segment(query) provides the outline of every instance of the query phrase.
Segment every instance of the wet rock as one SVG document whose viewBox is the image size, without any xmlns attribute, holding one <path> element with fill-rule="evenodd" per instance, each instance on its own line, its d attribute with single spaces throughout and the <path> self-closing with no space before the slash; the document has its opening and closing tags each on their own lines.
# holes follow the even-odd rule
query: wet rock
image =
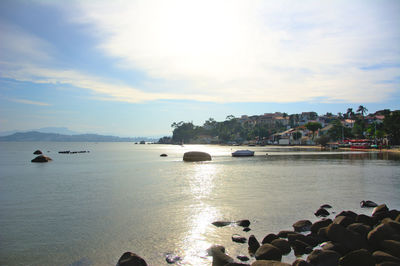
<svg viewBox="0 0 400 266">
<path fill-rule="evenodd" d="M 255 254 L 256 259 L 259 260 L 272 260 L 281 261 L 282 256 L 282 252 L 276 247 L 271 244 L 263 244 L 263 245 L 259 247 Z"/>
<path fill-rule="evenodd" d="M 250 265 L 253 266 L 291 266 L 290 264 L 281 262 L 280 261 L 270 260 L 257 260 Z"/>
<path fill-rule="evenodd" d="M 368 243 L 375 247 L 379 247 L 380 242 L 384 240 L 388 240 L 392 239 L 395 234 L 396 236 L 396 230 L 394 229 L 388 224 L 382 223 L 384 224 L 380 224 L 369 232 L 367 237 L 368 241 Z"/>
<path fill-rule="evenodd" d="M 321 245 L 322 250 L 330 250 L 334 251 L 338 253 L 342 256 L 343 256 L 349 252 L 350 250 L 342 245 L 338 243 L 335 243 L 331 241 L 329 241 L 322 244 Z"/>
<path fill-rule="evenodd" d="M 349 216 L 336 216 L 334 220 L 333 219 L 333 223 L 341 225 L 344 227 L 346 227 L 351 224 L 355 222 L 355 218 L 353 218 Z"/>
<path fill-rule="evenodd" d="M 164 153 L 159 156 L 161 157 L 167 157 L 168 155 Z"/>
<path fill-rule="evenodd" d="M 246 227 L 242 230 L 246 232 L 248 232 L 252 230 L 248 227 Z"/>
<path fill-rule="evenodd" d="M 314 266 L 337 266 L 339 261 L 340 256 L 337 252 L 329 250 L 320 250 L 318 249 L 313 251 L 307 258 L 307 262 L 308 262 Z"/>
<path fill-rule="evenodd" d="M 315 216 L 320 217 L 326 217 L 330 215 L 330 214 L 327 210 L 323 208 L 319 208 L 314 214 Z"/>
<path fill-rule="evenodd" d="M 393 220 L 394 220 L 400 215 L 400 211 L 396 210 L 390 210 L 389 213 L 389 217 Z"/>
<path fill-rule="evenodd" d="M 40 163 L 48 162 L 52 160 L 51 158 L 43 155 L 40 155 L 35 158 L 31 160 L 31 162 Z"/>
<path fill-rule="evenodd" d="M 300 256 L 304 254 L 310 254 L 313 250 L 313 248 L 306 243 L 297 239 L 290 243 L 294 251 L 294 253 L 296 256 Z"/>
<path fill-rule="evenodd" d="M 311 221 L 307 220 L 300 220 L 293 224 L 294 231 L 299 232 L 303 232 L 310 231 L 311 225 L 312 225 Z"/>
<path fill-rule="evenodd" d="M 332 224 L 328 226 L 327 233 L 328 233 L 328 237 L 330 240 L 341 244 L 347 248 L 351 250 L 354 250 L 364 248 L 367 246 L 366 240 L 360 235 L 347 229 L 341 225 L 332 223 Z"/>
<path fill-rule="evenodd" d="M 358 216 L 357 215 L 355 212 L 351 211 L 344 211 L 340 212 L 337 216 L 336 214 L 336 217 L 340 216 L 344 216 L 349 217 L 354 219 Z"/>
<path fill-rule="evenodd" d="M 364 200 L 360 202 L 360 207 L 363 208 L 368 208 L 375 207 L 379 206 L 374 202 L 369 200 L 364 201 L 366 200 Z"/>
<path fill-rule="evenodd" d="M 380 244 L 381 249 L 385 252 L 396 257 L 400 258 L 400 241 L 390 240 L 383 240 Z"/>
<path fill-rule="evenodd" d="M 246 243 L 247 241 L 246 237 L 241 236 L 237 234 L 233 234 L 235 235 L 231 235 L 233 236 L 231 237 L 233 242 L 242 243 Z"/>
<path fill-rule="evenodd" d="M 116 266 L 147 266 L 147 264 L 145 260 L 136 254 L 131 252 L 125 252 L 120 258 L 118 261 Z"/>
<path fill-rule="evenodd" d="M 372 229 L 371 226 L 360 223 L 354 223 L 347 226 L 348 231 L 349 230 L 357 233 L 361 235 L 362 237 L 367 238 L 367 236 L 369 232 Z"/>
<path fill-rule="evenodd" d="M 311 264 L 302 259 L 296 259 L 292 264 L 292 266 L 312 266 Z"/>
<path fill-rule="evenodd" d="M 272 241 L 271 244 L 276 247 L 281 251 L 283 255 L 290 253 L 291 249 L 289 242 L 290 241 L 288 241 L 284 239 L 276 239 Z"/>
<path fill-rule="evenodd" d="M 399 266 L 399 265 L 398 263 L 385 261 L 385 262 L 380 263 L 378 264 L 374 264 L 377 266 Z"/>
<path fill-rule="evenodd" d="M 328 208 L 332 208 L 332 206 L 328 204 L 324 204 L 320 206 L 320 208 L 324 208 L 324 209 Z"/>
<path fill-rule="evenodd" d="M 363 224 L 371 226 L 371 227 L 375 225 L 377 222 L 376 218 L 373 218 L 373 217 L 362 214 L 361 214 L 357 215 L 357 216 L 355 220 L 356 223 L 363 223 Z"/>
<path fill-rule="evenodd" d="M 243 227 L 249 227 L 250 223 L 250 221 L 248 220 L 240 220 L 236 222 L 237 225 Z"/>
<path fill-rule="evenodd" d="M 305 235 L 298 233 L 296 234 L 288 234 L 288 239 L 290 243 L 295 242 L 293 241 L 297 240 L 301 241 L 312 247 L 316 246 L 318 243 L 315 239 Z"/>
<path fill-rule="evenodd" d="M 211 161 L 211 155 L 207 153 L 198 151 L 192 151 L 188 152 L 185 152 L 183 156 L 183 161 L 190 162 L 207 161 Z"/>
<path fill-rule="evenodd" d="M 275 234 L 271 233 L 267 235 L 267 237 L 266 235 L 262 241 L 262 244 L 270 243 L 274 240 L 280 238 Z M 287 238 L 287 235 L 286 236 Z"/>
<path fill-rule="evenodd" d="M 219 227 L 223 227 L 229 225 L 230 225 L 233 223 L 229 221 L 216 221 L 212 223 L 214 226 Z"/>
<path fill-rule="evenodd" d="M 381 251 L 375 251 L 372 255 L 376 263 L 389 262 L 398 263 L 400 266 L 400 259 L 385 252 Z"/>
<path fill-rule="evenodd" d="M 234 259 L 226 254 L 225 253 L 225 247 L 218 245 L 214 245 L 207 250 L 208 254 L 212 256 L 213 257 L 212 266 L 223 266 L 229 263 L 234 262 Z"/>
<path fill-rule="evenodd" d="M 38 150 L 34 151 L 36 152 L 33 152 L 34 155 L 38 155 L 43 154 L 42 151 Z"/>
<path fill-rule="evenodd" d="M 373 209 L 372 216 L 376 216 L 378 213 L 387 212 L 389 211 L 388 206 L 387 208 L 386 204 L 382 204 L 378 206 Z"/>
<path fill-rule="evenodd" d="M 325 227 L 332 223 L 332 220 L 330 219 L 324 219 L 313 223 L 310 228 L 311 232 L 317 234 L 319 229 L 323 227 Z"/>
<path fill-rule="evenodd" d="M 249 252 L 251 255 L 255 254 L 257 250 L 260 246 L 259 242 L 258 241 L 254 235 L 252 235 L 249 237 L 248 244 L 248 248 Z"/>
<path fill-rule="evenodd" d="M 371 254 L 367 250 L 363 249 L 359 249 L 361 250 L 357 250 L 350 252 L 341 258 L 339 260 L 339 265 L 342 266 L 353 266 L 357 265 L 368 266 L 373 266 L 375 265 L 375 261 Z"/>
<path fill-rule="evenodd" d="M 176 255 L 171 253 L 167 253 L 166 255 L 166 259 L 165 257 L 167 263 L 172 264 L 173 264 L 181 260 L 181 258 L 180 257 Z"/>
<path fill-rule="evenodd" d="M 328 226 L 324 227 L 323 227 L 319 229 L 317 234 L 319 238 L 320 237 L 322 239 L 328 240 Z"/>
<path fill-rule="evenodd" d="M 248 261 L 249 259 L 250 258 L 244 255 L 238 255 L 237 258 L 238 259 L 241 261 Z"/>
<path fill-rule="evenodd" d="M 249 264 L 240 263 L 236 262 L 230 262 L 230 263 L 223 265 L 226 266 L 249 266 Z"/>
<path fill-rule="evenodd" d="M 287 238 L 289 233 L 290 234 L 296 233 L 296 232 L 288 230 L 282 230 L 284 231 L 280 231 L 277 236 L 281 238 Z"/>
</svg>

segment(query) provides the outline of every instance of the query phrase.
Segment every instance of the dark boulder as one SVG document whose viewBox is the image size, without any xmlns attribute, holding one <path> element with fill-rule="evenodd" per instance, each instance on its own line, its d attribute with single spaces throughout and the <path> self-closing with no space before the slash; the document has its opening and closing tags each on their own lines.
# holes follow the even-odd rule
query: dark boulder
<svg viewBox="0 0 400 266">
<path fill-rule="evenodd" d="M 320 228 L 325 227 L 332 223 L 332 220 L 330 219 L 323 219 L 313 223 L 310 228 L 311 232 L 316 234 Z"/>
<path fill-rule="evenodd" d="M 224 265 L 225 266 L 249 266 L 249 264 L 240 263 L 236 262 L 231 262 Z"/>
<path fill-rule="evenodd" d="M 387 204 L 382 204 L 378 206 L 373 209 L 372 216 L 376 216 L 379 213 L 384 212 L 388 212 L 389 210 L 387 206 L 385 205 Z"/>
<path fill-rule="evenodd" d="M 250 265 L 253 266 L 291 266 L 290 264 L 281 262 L 280 261 L 270 260 L 257 260 Z"/>
<path fill-rule="evenodd" d="M 288 236 L 288 234 L 292 234 L 297 232 L 295 232 L 290 230 L 283 230 L 279 232 L 277 236 L 281 238 L 287 238 Z"/>
<path fill-rule="evenodd" d="M 246 227 L 242 230 L 245 232 L 248 232 L 252 230 L 250 229 L 252 228 Z"/>
<path fill-rule="evenodd" d="M 125 252 L 120 258 L 117 263 L 117 266 L 147 266 L 147 264 L 145 260 L 136 254 L 131 252 Z"/>
<path fill-rule="evenodd" d="M 234 259 L 226 254 L 225 253 L 225 247 L 218 245 L 214 245 L 207 250 L 208 254 L 212 256 L 213 257 L 212 266 L 223 266 L 229 263 L 234 262 Z"/>
<path fill-rule="evenodd" d="M 366 200 L 364 200 L 360 202 L 360 207 L 363 208 L 368 208 L 375 207 L 379 206 L 374 202 L 369 200 L 364 201 Z"/>
<path fill-rule="evenodd" d="M 290 243 L 294 251 L 294 253 L 296 256 L 300 256 L 304 254 L 310 254 L 313 250 L 313 248 L 311 246 L 304 242 L 297 239 Z"/>
<path fill-rule="evenodd" d="M 37 150 L 32 154 L 37 155 L 43 154 L 42 151 L 38 150 Z"/>
<path fill-rule="evenodd" d="M 256 251 L 255 256 L 257 260 L 272 260 L 281 261 L 282 256 L 282 252 L 276 247 L 271 244 L 264 244 Z"/>
<path fill-rule="evenodd" d="M 383 240 L 380 244 L 381 249 L 385 252 L 396 257 L 400 258 L 400 241 L 390 240 Z"/>
<path fill-rule="evenodd" d="M 272 241 L 271 244 L 281 250 L 282 254 L 285 255 L 291 252 L 291 247 L 288 241 L 284 239 L 276 239 Z"/>
<path fill-rule="evenodd" d="M 192 151 L 188 152 L 185 152 L 183 156 L 183 161 L 190 162 L 207 161 L 211 161 L 211 155 L 207 153 L 198 151 Z"/>
<path fill-rule="evenodd" d="M 333 223 L 341 225 L 344 227 L 346 227 L 351 224 L 355 222 L 355 218 L 347 216 L 336 216 L 334 220 L 333 219 Z"/>
<path fill-rule="evenodd" d="M 349 252 L 350 250 L 341 244 L 340 243 L 336 243 L 331 241 L 329 241 L 322 244 L 321 245 L 322 249 L 325 250 L 330 250 L 334 251 L 338 253 L 342 256 L 343 256 Z"/>
<path fill-rule="evenodd" d="M 207 249 L 207 254 L 210 256 L 212 256 L 214 253 L 219 252 L 225 253 L 225 247 L 221 245 L 212 245 L 211 247 Z"/>
<path fill-rule="evenodd" d="M 267 235 L 267 237 L 266 235 L 262 241 L 262 244 L 270 243 L 274 240 L 280 238 L 275 234 L 271 233 Z"/>
<path fill-rule="evenodd" d="M 373 226 L 377 223 L 377 219 L 373 217 L 362 214 L 361 214 L 357 215 L 357 216 L 355 220 L 356 223 L 362 223 L 366 225 L 368 225 L 372 227 Z"/>
<path fill-rule="evenodd" d="M 317 234 L 320 238 L 325 240 L 329 240 L 328 237 L 328 226 L 324 227 L 323 227 L 319 229 Z"/>
<path fill-rule="evenodd" d="M 360 235 L 347 229 L 341 225 L 332 223 L 333 224 L 329 225 L 327 230 L 329 240 L 342 244 L 342 245 L 351 250 L 354 250 L 364 248 L 367 246 L 366 240 Z"/>
<path fill-rule="evenodd" d="M 354 223 L 347 226 L 348 231 L 349 230 L 355 232 L 359 234 L 364 238 L 366 239 L 369 232 L 372 229 L 371 226 L 360 223 Z"/>
<path fill-rule="evenodd" d="M 161 157 L 167 157 L 168 155 L 164 153 L 159 156 Z"/>
<path fill-rule="evenodd" d="M 318 243 L 315 238 L 298 233 L 294 233 L 296 234 L 288 234 L 288 241 L 291 243 L 295 241 L 295 240 L 299 240 L 307 244 L 312 247 L 316 246 Z"/>
<path fill-rule="evenodd" d="M 387 253 L 382 251 L 375 251 L 372 255 L 376 263 L 388 262 L 392 262 L 397 263 L 400 265 L 400 258 L 398 258 Z"/>
<path fill-rule="evenodd" d="M 315 216 L 320 217 L 326 217 L 330 215 L 330 214 L 327 210 L 323 208 L 319 208 L 314 214 Z"/>
<path fill-rule="evenodd" d="M 43 155 L 40 155 L 35 158 L 31 160 L 31 162 L 40 163 L 48 162 L 52 160 L 51 158 Z"/>
<path fill-rule="evenodd" d="M 349 217 L 355 219 L 357 217 L 357 213 L 356 213 L 352 211 L 344 211 L 340 212 L 337 216 L 336 214 L 336 217 L 340 216 L 344 216 Z"/>
<path fill-rule="evenodd" d="M 258 241 L 254 235 L 251 235 L 248 240 L 248 250 L 251 255 L 255 254 L 257 250 L 260 246 L 260 245 Z"/>
<path fill-rule="evenodd" d="M 308 262 L 314 266 L 337 266 L 339 261 L 340 256 L 337 252 L 330 250 L 324 250 L 316 249 L 318 250 L 313 250 L 309 256 L 307 258 L 307 262 Z"/>
<path fill-rule="evenodd" d="M 248 257 L 244 255 L 238 255 L 237 258 L 238 259 L 241 261 L 249 261 L 250 260 L 249 257 Z"/>
<path fill-rule="evenodd" d="M 219 227 L 223 227 L 229 225 L 230 225 L 233 223 L 229 221 L 216 221 L 212 223 L 214 226 Z"/>
<path fill-rule="evenodd" d="M 250 225 L 250 221 L 248 220 L 238 220 L 240 221 L 236 221 L 236 223 L 238 226 L 245 227 L 249 227 Z"/>
<path fill-rule="evenodd" d="M 370 252 L 364 249 L 359 249 L 361 250 L 357 250 L 350 252 L 341 258 L 340 257 L 339 264 L 341 266 L 358 266 L 356 265 L 365 266 L 373 266 L 375 265 L 375 261 Z"/>
<path fill-rule="evenodd" d="M 233 236 L 231 237 L 233 242 L 242 243 L 246 243 L 247 241 L 246 237 L 241 236 L 237 234 L 233 234 L 235 235 L 231 235 Z"/>
<path fill-rule="evenodd" d="M 383 224 L 380 224 L 369 232 L 367 237 L 368 241 L 368 243 L 374 247 L 379 247 L 379 244 L 384 240 L 391 240 L 396 234 L 396 230 L 392 228 L 389 224 L 381 223 Z"/>
<path fill-rule="evenodd" d="M 328 204 L 324 204 L 320 206 L 320 208 L 324 208 L 324 209 L 328 208 L 332 208 L 332 206 Z"/>
<path fill-rule="evenodd" d="M 292 264 L 292 266 L 312 266 L 311 264 L 302 259 L 296 259 Z"/>
<path fill-rule="evenodd" d="M 299 232 L 303 232 L 310 231 L 310 230 L 312 223 L 311 221 L 307 220 L 300 220 L 293 224 L 294 231 Z"/>
</svg>

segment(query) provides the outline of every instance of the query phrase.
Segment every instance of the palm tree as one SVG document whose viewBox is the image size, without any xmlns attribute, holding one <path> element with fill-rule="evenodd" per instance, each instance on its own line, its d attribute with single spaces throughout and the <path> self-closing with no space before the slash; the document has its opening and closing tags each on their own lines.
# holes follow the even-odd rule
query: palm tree
<svg viewBox="0 0 400 266">
<path fill-rule="evenodd" d="M 364 119 L 364 116 L 368 110 L 367 108 L 361 105 L 360 105 L 357 110 L 357 112 L 359 112 L 362 116 Z"/>
</svg>

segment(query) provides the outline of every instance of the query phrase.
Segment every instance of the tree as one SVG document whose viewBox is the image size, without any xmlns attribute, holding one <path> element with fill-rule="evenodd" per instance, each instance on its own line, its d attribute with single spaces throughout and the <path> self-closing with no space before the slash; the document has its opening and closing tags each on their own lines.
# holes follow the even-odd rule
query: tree
<svg viewBox="0 0 400 266">
<path fill-rule="evenodd" d="M 352 119 L 353 120 L 355 113 L 354 113 L 352 108 L 348 108 L 346 113 L 346 117 L 349 119 Z"/>
<path fill-rule="evenodd" d="M 391 145 L 400 145 L 400 110 L 396 110 L 398 111 L 393 111 L 390 115 L 386 116 L 383 122 L 385 131 L 388 135 L 389 139 Z"/>
<path fill-rule="evenodd" d="M 335 120 L 331 122 L 332 127 L 328 130 L 328 134 L 331 140 L 341 140 L 344 138 L 349 138 L 352 136 L 351 133 L 351 129 L 343 126 L 340 120 L 338 119 Z"/>
<path fill-rule="evenodd" d="M 330 139 L 329 136 L 323 135 L 325 136 L 322 136 L 316 139 L 316 143 L 322 145 L 320 146 L 324 146 L 325 147 L 328 143 Z"/>
<path fill-rule="evenodd" d="M 299 131 L 296 131 L 292 133 L 292 135 L 293 139 L 297 142 L 300 138 L 301 140 L 302 135 L 303 134 Z"/>
<path fill-rule="evenodd" d="M 367 108 L 361 105 L 360 105 L 357 110 L 357 112 L 358 112 L 362 115 L 363 119 L 365 115 L 368 110 Z"/>
<path fill-rule="evenodd" d="M 322 125 L 320 123 L 316 122 L 308 122 L 305 126 L 308 130 L 312 131 L 313 137 L 313 141 L 314 139 L 315 133 L 318 129 L 322 128 Z"/>
</svg>

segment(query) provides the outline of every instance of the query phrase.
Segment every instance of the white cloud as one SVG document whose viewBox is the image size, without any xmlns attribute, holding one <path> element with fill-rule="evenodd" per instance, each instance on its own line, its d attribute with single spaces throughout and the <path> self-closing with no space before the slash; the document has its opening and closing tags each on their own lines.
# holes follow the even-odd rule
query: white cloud
<svg viewBox="0 0 400 266">
<path fill-rule="evenodd" d="M 15 98 L 1 97 L 9 101 L 15 102 L 18 103 L 33 105 L 42 106 L 50 106 L 52 105 L 44 102 L 42 102 L 29 100 L 25 99 Z"/>
<path fill-rule="evenodd" d="M 383 101 L 399 90 L 399 85 L 382 81 L 393 80 L 399 76 L 400 52 L 400 32 L 397 26 L 400 9 L 397 1 L 296 1 L 252 1 L 232 0 L 228 1 L 208 0 L 198 1 L 182 0 L 160 1 L 77 1 L 67 9 L 73 23 L 83 23 L 91 26 L 91 31 L 100 41 L 98 48 L 108 56 L 116 59 L 116 65 L 129 70 L 145 72 L 150 78 L 141 88 L 129 86 L 122 81 L 101 78 L 71 69 L 57 69 L 37 63 L 37 58 L 52 58 L 46 53 L 48 44 L 35 37 L 18 30 L 6 36 L 6 49 L 33 59 L 14 63 L 0 55 L 4 77 L 37 82 L 64 83 L 93 91 L 97 99 L 136 102 L 164 99 L 185 99 L 220 102 L 288 102 L 320 100 L 328 102 L 372 102 Z M 398 67 L 378 68 L 366 71 L 360 68 L 382 64 L 392 64 Z M 32 45 L 18 49 L 12 46 L 21 40 Z"/>
</svg>

